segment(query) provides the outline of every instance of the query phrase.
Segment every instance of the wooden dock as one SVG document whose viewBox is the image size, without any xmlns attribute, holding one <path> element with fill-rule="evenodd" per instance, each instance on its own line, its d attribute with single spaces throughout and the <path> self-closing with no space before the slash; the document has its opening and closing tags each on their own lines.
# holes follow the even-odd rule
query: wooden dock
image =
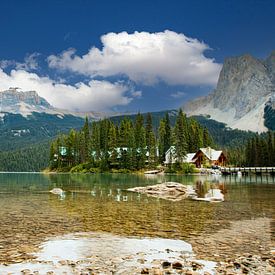
<svg viewBox="0 0 275 275">
<path fill-rule="evenodd" d="M 258 174 L 271 174 L 275 175 L 275 167 L 221 167 L 220 170 L 223 175 L 238 174 L 251 174 L 249 173 Z"/>
<path fill-rule="evenodd" d="M 148 171 L 145 171 L 144 174 L 157 174 L 162 172 L 162 170 L 152 170 Z"/>
</svg>

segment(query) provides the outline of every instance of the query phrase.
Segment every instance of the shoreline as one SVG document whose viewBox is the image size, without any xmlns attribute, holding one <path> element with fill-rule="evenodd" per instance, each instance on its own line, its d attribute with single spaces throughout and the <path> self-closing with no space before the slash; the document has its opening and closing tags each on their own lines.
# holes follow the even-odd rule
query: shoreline
<svg viewBox="0 0 275 275">
<path fill-rule="evenodd" d="M 205 275 L 214 274 L 274 274 L 275 259 L 274 242 L 269 236 L 271 219 L 265 218 L 258 218 L 254 220 L 246 220 L 231 222 L 230 228 L 222 229 L 213 234 L 199 235 L 192 234 L 184 241 L 176 239 L 164 239 L 160 238 L 125 236 L 104 232 L 71 233 L 49 237 L 43 242 L 37 245 L 36 252 L 29 251 L 25 256 L 29 255 L 34 259 L 19 258 L 12 264 L 7 262 L 0 265 L 0 271 L 10 271 L 16 269 L 24 275 L 33 274 L 60 274 L 61 270 L 64 274 L 110 274 L 169 274 L 185 274 L 196 275 L 201 274 Z"/>
</svg>

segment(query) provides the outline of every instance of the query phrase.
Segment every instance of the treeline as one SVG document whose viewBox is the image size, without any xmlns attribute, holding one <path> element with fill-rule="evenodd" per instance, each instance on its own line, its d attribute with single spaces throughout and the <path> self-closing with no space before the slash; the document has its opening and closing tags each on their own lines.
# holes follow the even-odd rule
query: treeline
<svg viewBox="0 0 275 275">
<path fill-rule="evenodd" d="M 194 116 L 193 118 L 197 120 L 201 125 L 207 128 L 210 134 L 213 138 L 215 143 L 216 144 L 221 148 L 234 148 L 241 147 L 250 139 L 257 136 L 257 133 L 251 131 L 247 131 L 236 129 L 232 129 L 228 127 L 225 123 L 219 122 L 214 120 L 209 117 L 201 116 Z"/>
<path fill-rule="evenodd" d="M 48 166 L 49 154 L 49 149 L 50 143 L 48 140 L 47 142 L 39 143 L 19 150 L 13 151 L 8 151 L 0 152 L 0 171 L 21 172 L 35 172 L 40 171 L 44 169 Z"/>
<path fill-rule="evenodd" d="M 87 118 L 81 131 L 71 130 L 68 135 L 60 135 L 57 139 L 53 141 L 50 147 L 50 169 L 61 171 L 79 171 L 88 170 L 92 172 L 97 170 L 104 171 L 108 171 L 112 169 L 119 169 L 138 170 L 149 167 L 152 168 L 164 162 L 165 158 L 165 154 L 172 144 L 175 146 L 177 157 L 180 161 L 188 152 L 196 152 L 200 147 L 213 146 L 213 141 L 206 128 L 202 127 L 196 120 L 187 118 L 185 114 L 180 110 L 177 115 L 175 124 L 172 128 L 168 113 L 161 120 L 157 130 L 153 130 L 152 117 L 149 112 L 144 118 L 142 114 L 137 115 L 133 123 L 128 117 L 117 123 L 112 122 L 109 118 L 96 122 L 89 123 Z"/>
<path fill-rule="evenodd" d="M 230 164 L 237 166 L 256 167 L 271 167 L 275 166 L 275 132 L 269 131 L 268 132 L 260 135 L 256 135 L 252 138 L 244 145 L 228 151 L 228 156 Z"/>
</svg>

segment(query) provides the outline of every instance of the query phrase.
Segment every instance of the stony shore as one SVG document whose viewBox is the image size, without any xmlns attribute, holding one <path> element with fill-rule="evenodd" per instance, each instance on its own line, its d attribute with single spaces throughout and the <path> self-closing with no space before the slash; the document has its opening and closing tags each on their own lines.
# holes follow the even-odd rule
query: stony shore
<svg viewBox="0 0 275 275">
<path fill-rule="evenodd" d="M 255 214 L 249 216 L 242 210 L 241 201 L 237 208 L 230 209 L 230 204 L 224 203 L 210 205 L 215 211 L 207 212 L 206 215 L 215 215 L 215 219 L 206 219 L 198 231 L 191 229 L 186 236 L 178 233 L 187 231 L 172 231 L 173 227 L 169 227 L 170 235 L 157 235 L 141 231 L 140 235 L 131 232 L 139 224 L 135 222 L 129 233 L 121 232 L 113 232 L 117 237 L 115 243 L 104 235 L 111 233 L 94 233 L 98 239 L 99 251 L 92 250 L 94 244 L 84 240 L 80 246 L 66 247 L 62 251 L 64 257 L 62 259 L 42 258 L 37 254 L 42 249 L 40 245 L 52 238 L 62 239 L 65 234 L 76 232 L 84 232 L 82 225 L 82 219 L 78 225 L 79 216 L 70 219 L 68 215 L 60 216 L 59 212 L 65 201 L 56 201 L 56 195 L 50 194 L 51 210 L 43 206 L 43 218 L 32 217 L 25 220 L 24 216 L 29 213 L 25 211 L 18 212 L 23 204 L 30 203 L 32 211 L 36 211 L 38 203 L 43 205 L 43 201 L 37 199 L 37 205 L 25 200 L 19 205 L 8 206 L 8 214 L 2 218 L 0 242 L 0 274 L 58 274 L 139 274 L 187 274 L 192 275 L 201 274 L 205 275 L 214 274 L 261 274 L 265 275 L 274 274 L 274 219 L 265 209 L 265 217 L 259 217 Z M 167 247 L 164 252 L 152 254 L 143 250 L 147 247 L 152 248 L 151 244 L 140 246 L 138 251 L 128 251 L 128 247 L 136 247 L 132 242 L 130 246 L 125 243 L 125 238 L 132 240 L 133 235 L 140 240 L 147 239 L 143 237 L 161 238 L 160 244 L 167 238 L 175 239 L 171 241 L 183 240 L 192 245 L 192 253 Z M 68 254 L 73 248 L 77 251 L 84 248 L 90 250 L 89 255 L 81 255 L 76 259 L 69 258 Z M 103 231 L 107 232 L 111 224 L 105 219 L 106 226 L 99 225 L 86 233 Z M 181 220 L 185 220 L 181 209 L 177 212 L 175 223 L 179 224 Z M 146 221 L 151 222 L 142 225 L 151 228 L 157 220 L 154 215 L 151 219 L 147 218 Z M 121 208 L 115 209 L 113 204 L 109 204 L 112 213 L 122 213 Z M 94 210 L 93 215 L 89 211 L 85 217 L 96 217 L 91 222 L 95 223 L 98 219 Z M 167 187 L 172 196 L 178 193 L 171 192 L 170 188 L 179 188 L 173 184 Z M 193 207 L 199 204 L 210 206 L 203 202 L 192 202 Z M 167 200 L 158 200 L 168 208 Z M 103 254 L 113 245 L 112 253 Z M 176 190 L 185 198 L 187 190 L 183 192 Z M 144 205 L 140 203 L 141 207 L 137 213 L 142 213 Z M 157 217 L 164 218 L 171 212 L 167 211 L 165 215 Z M 123 246 L 116 246 L 122 240 Z M 130 213 L 133 217 L 136 221 L 137 216 Z M 122 248 L 127 250 L 121 255 Z M 129 212 L 124 211 L 123 218 Z M 54 250 L 58 250 L 58 246 L 53 246 Z M 232 212 L 235 217 L 232 221 Z M 120 224 L 122 219 L 118 219 Z M 13 229 L 11 233 L 11 224 Z"/>
<path fill-rule="evenodd" d="M 169 243 L 164 244 L 161 240 L 162 247 L 154 248 L 154 243 L 149 243 L 139 246 L 138 243 L 131 243 L 133 247 L 128 247 L 127 241 L 132 239 L 117 237 L 108 240 L 109 235 L 102 234 L 97 235 L 99 249 L 86 258 L 70 260 L 63 259 L 58 261 L 52 261 L 48 259 L 32 259 L 18 263 L 20 269 L 18 273 L 8 268 L 17 265 L 6 265 L 9 272 L 5 273 L 0 269 L 0 274 L 25 274 L 23 275 L 38 274 L 56 275 L 63 274 L 84 275 L 92 274 L 96 275 L 103 274 L 144 274 L 157 275 L 176 274 L 197 275 L 222 274 L 227 275 L 240 274 L 263 275 L 272 275 L 275 271 L 275 260 L 274 243 L 270 238 L 268 231 L 271 230 L 270 225 L 270 220 L 266 218 L 259 218 L 253 221 L 249 220 L 233 222 L 230 228 L 221 230 L 211 235 L 199 236 L 191 236 L 187 243 L 192 243 L 193 253 L 177 250 L 177 246 L 165 249 L 165 252 L 163 247 L 169 247 Z M 112 242 L 115 246 L 111 249 L 117 249 L 117 255 L 115 256 L 115 252 L 109 251 L 112 246 Z M 122 242 L 127 248 L 121 246 Z M 143 247 L 144 252 L 139 251 Z M 89 246 L 87 239 L 85 243 Z M 70 252 L 70 247 L 67 247 Z"/>
<path fill-rule="evenodd" d="M 275 258 L 273 257 L 268 258 L 255 255 L 250 255 L 246 257 L 241 257 L 223 262 L 218 262 L 215 267 L 209 271 L 205 271 L 205 265 L 202 261 L 186 259 L 182 255 L 182 259 L 177 261 L 172 262 L 164 260 L 154 260 L 149 263 L 141 256 L 137 259 L 137 263 L 136 267 L 133 266 L 125 267 L 125 265 L 121 266 L 121 263 L 132 259 L 133 255 L 126 258 L 121 258 L 117 257 L 107 261 L 96 256 L 91 260 L 87 260 L 73 261 L 65 260 L 54 263 L 50 261 L 34 261 L 30 262 L 29 268 L 21 269 L 19 273 L 7 272 L 6 274 L 39 275 L 37 274 L 57 275 L 61 274 L 66 275 L 96 275 L 107 274 L 105 275 L 119 274 L 123 275 L 134 274 L 164 275 L 173 274 L 198 275 L 203 274 L 203 275 L 220 274 L 228 275 L 239 274 L 264 275 L 273 275 L 275 271 Z M 39 266 L 43 267 L 41 272 Z"/>
</svg>

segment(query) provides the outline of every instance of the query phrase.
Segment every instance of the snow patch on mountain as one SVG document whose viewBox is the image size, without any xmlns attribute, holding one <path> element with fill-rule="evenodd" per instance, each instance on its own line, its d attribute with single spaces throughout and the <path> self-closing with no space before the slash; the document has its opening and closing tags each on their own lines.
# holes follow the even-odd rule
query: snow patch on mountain
<svg viewBox="0 0 275 275">
<path fill-rule="evenodd" d="M 0 91 L 0 119 L 4 119 L 4 114 L 7 113 L 19 114 L 25 117 L 31 116 L 33 112 L 40 113 L 44 113 L 53 115 L 57 115 L 61 119 L 63 119 L 65 115 L 72 115 L 76 117 L 81 117 L 83 118 L 87 116 L 92 119 L 97 120 L 108 116 L 104 113 L 94 112 L 85 113 L 77 112 L 72 112 L 65 110 L 58 109 L 52 106 L 43 98 L 38 95 L 36 91 L 21 91 L 17 88 L 10 88 L 4 91 Z"/>
<path fill-rule="evenodd" d="M 274 86 L 275 74 L 275 55 L 273 51 L 266 61 L 262 61 L 249 55 L 245 55 L 238 57 L 229 58 L 225 61 L 220 75 L 216 89 L 212 93 L 205 97 L 198 98 L 186 104 L 183 108 L 188 116 L 197 115 L 208 115 L 213 119 L 227 124 L 229 127 L 244 130 L 248 130 L 256 132 L 264 132 L 269 129 L 265 126 L 265 107 L 268 103 L 274 107 L 275 90 Z"/>
</svg>

